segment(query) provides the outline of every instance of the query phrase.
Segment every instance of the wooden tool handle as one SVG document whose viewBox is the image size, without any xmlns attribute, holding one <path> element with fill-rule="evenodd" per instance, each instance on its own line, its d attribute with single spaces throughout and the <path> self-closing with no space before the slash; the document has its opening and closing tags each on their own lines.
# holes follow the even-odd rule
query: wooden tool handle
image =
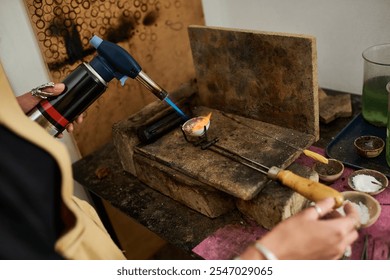
<svg viewBox="0 0 390 280">
<path fill-rule="evenodd" d="M 328 162 L 329 162 L 327 158 L 315 152 L 308 150 L 303 150 L 303 153 L 307 156 L 315 160 L 323 163 L 328 164 Z"/>
<path fill-rule="evenodd" d="M 341 193 L 334 189 L 321 183 L 317 182 L 311 180 L 297 175 L 290 171 L 277 168 L 275 168 L 279 170 L 275 175 L 278 180 L 284 185 L 292 189 L 308 199 L 315 202 L 324 199 L 328 197 L 333 197 L 335 200 L 335 204 L 334 208 L 341 207 L 345 199 Z M 269 172 L 273 172 L 275 167 L 271 167 Z M 269 176 L 272 178 L 272 175 Z"/>
</svg>

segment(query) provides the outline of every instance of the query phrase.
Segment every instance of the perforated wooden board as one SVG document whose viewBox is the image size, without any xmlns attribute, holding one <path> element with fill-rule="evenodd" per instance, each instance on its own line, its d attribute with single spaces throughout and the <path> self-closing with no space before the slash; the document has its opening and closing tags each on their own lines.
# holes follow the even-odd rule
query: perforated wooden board
<svg viewBox="0 0 390 280">
<path fill-rule="evenodd" d="M 48 67 L 49 72 L 53 81 L 60 82 L 83 61 L 90 61 L 95 53 L 89 43 L 90 38 L 95 34 L 102 38 L 118 44 L 131 53 L 147 74 L 168 92 L 172 91 L 195 76 L 187 31 L 187 26 L 191 24 L 204 24 L 204 19 L 201 0 L 162 0 L 136 1 L 128 0 L 106 1 L 71 1 L 25 0 L 25 5 L 43 57 Z M 107 142 L 111 137 L 112 125 L 134 113 L 157 98 L 136 81 L 129 79 L 123 88 L 116 80 L 111 82 L 107 90 L 87 111 L 87 115 L 82 125 L 77 127 L 74 135 L 82 155 L 89 154 Z"/>
</svg>

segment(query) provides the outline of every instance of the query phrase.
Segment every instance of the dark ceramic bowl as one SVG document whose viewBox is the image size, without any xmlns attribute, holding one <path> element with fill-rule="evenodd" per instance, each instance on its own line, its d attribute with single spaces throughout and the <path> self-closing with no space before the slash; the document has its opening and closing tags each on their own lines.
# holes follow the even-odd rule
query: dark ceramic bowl
<svg viewBox="0 0 390 280">
<path fill-rule="evenodd" d="M 354 144 L 355 147 L 357 152 L 360 156 L 368 158 L 372 158 L 376 157 L 383 151 L 385 144 L 382 138 L 376 136 L 368 135 L 364 135 L 366 136 L 361 136 L 355 139 Z"/>
<path fill-rule="evenodd" d="M 344 170 L 344 166 L 342 162 L 335 159 L 328 159 L 328 164 L 327 164 L 320 162 L 316 162 L 314 165 L 314 170 L 318 173 L 320 181 L 321 180 L 330 183 L 336 181 L 343 174 Z"/>
</svg>

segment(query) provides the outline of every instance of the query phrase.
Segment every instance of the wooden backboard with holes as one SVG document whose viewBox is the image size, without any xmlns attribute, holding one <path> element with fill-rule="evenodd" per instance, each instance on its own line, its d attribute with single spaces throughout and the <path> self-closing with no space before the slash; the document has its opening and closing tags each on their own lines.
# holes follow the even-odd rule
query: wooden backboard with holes
<svg viewBox="0 0 390 280">
<path fill-rule="evenodd" d="M 146 73 L 163 88 L 169 92 L 174 90 L 182 84 L 195 77 L 187 30 L 188 26 L 194 24 L 204 24 L 204 19 L 201 0 L 112 0 L 106 1 L 80 0 L 25 0 L 25 5 L 40 48 L 52 80 L 56 82 L 60 82 L 83 61 L 89 62 L 95 54 L 94 49 L 90 46 L 89 41 L 94 34 L 106 40 L 116 43 L 128 51 L 138 62 Z M 74 136 L 82 155 L 86 155 L 94 151 L 110 140 L 111 136 L 111 128 L 113 124 L 138 111 L 157 98 L 136 81 L 129 79 L 123 87 L 115 80 L 110 83 L 106 92 L 93 104 L 87 109 L 85 121 L 75 129 Z"/>
</svg>

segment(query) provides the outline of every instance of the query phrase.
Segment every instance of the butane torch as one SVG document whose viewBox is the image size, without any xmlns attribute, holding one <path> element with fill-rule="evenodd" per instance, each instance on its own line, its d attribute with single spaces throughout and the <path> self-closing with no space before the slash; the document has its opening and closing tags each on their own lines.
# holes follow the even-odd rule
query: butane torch
<svg viewBox="0 0 390 280">
<path fill-rule="evenodd" d="M 90 63 L 82 63 L 62 81 L 65 85 L 65 89 L 63 93 L 55 97 L 43 100 L 32 110 L 27 114 L 30 118 L 39 124 L 48 131 L 51 135 L 56 136 L 62 132 L 70 122 L 87 109 L 99 96 L 105 92 L 108 83 L 114 78 L 118 79 L 123 86 L 128 77 L 137 80 L 161 100 L 167 99 L 167 92 L 163 89 L 142 71 L 142 68 L 128 52 L 116 44 L 103 40 L 97 36 L 93 36 L 89 43 L 97 49 L 97 54 Z"/>
</svg>

